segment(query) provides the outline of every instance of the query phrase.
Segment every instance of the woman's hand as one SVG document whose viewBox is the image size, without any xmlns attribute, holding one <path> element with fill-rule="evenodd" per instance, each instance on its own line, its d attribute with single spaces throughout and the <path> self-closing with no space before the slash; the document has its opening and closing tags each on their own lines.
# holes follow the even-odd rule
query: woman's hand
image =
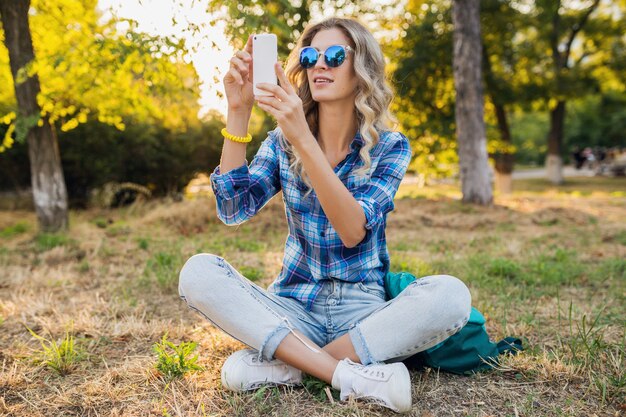
<svg viewBox="0 0 626 417">
<path fill-rule="evenodd" d="M 238 51 L 235 54 L 230 60 L 230 68 L 223 80 L 229 109 L 235 111 L 242 111 L 250 113 L 254 104 L 253 85 L 252 35 L 250 35 L 247 42 L 244 50 Z"/>
<path fill-rule="evenodd" d="M 274 116 L 286 139 L 292 144 L 297 147 L 312 136 L 305 116 L 301 100 L 288 80 L 279 62 L 275 63 L 275 70 L 280 82 L 280 86 L 267 83 L 258 83 L 257 88 L 273 94 L 272 96 L 255 96 L 259 107 Z"/>
</svg>

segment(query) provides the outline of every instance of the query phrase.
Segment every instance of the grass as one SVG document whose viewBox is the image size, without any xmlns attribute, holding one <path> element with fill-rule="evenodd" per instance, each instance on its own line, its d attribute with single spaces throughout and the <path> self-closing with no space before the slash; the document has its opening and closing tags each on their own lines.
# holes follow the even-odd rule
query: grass
<svg viewBox="0 0 626 417">
<path fill-rule="evenodd" d="M 59 246 L 65 246 L 74 242 L 67 236 L 63 234 L 53 233 L 40 233 L 36 235 L 35 240 L 36 249 L 41 252 L 44 252 Z"/>
<path fill-rule="evenodd" d="M 29 230 L 29 225 L 24 222 L 18 222 L 14 224 L 1 229 L 0 230 L 0 238 L 10 238 L 24 233 Z"/>
<path fill-rule="evenodd" d="M 220 368 L 231 353 L 244 347 L 184 305 L 177 293 L 178 272 L 187 258 L 198 252 L 218 253 L 254 283 L 266 288 L 280 272 L 287 227 L 281 199 L 277 196 L 252 221 L 230 228 L 216 220 L 214 200 L 200 198 L 180 203 L 150 202 L 116 210 L 72 211 L 70 232 L 62 234 L 38 234 L 34 212 L 2 212 L 0 227 L 0 267 L 4 273 L 0 279 L 0 415 L 120 415 L 221 416 L 296 415 L 325 416 L 391 416 L 395 413 L 364 402 L 339 402 L 338 393 L 321 380 L 306 375 L 303 388 L 269 387 L 249 393 L 230 393 L 220 387 Z M 461 278 L 470 287 L 473 305 L 483 313 L 492 340 L 514 335 L 523 339 L 526 350 L 517 356 L 504 358 L 496 370 L 465 378 L 431 370 L 411 371 L 414 405 L 411 415 L 524 416 L 620 415 L 626 402 L 625 335 L 626 273 L 626 197 L 620 194 L 626 187 L 626 179 L 573 179 L 559 188 L 535 180 L 515 181 L 512 196 L 498 196 L 491 208 L 461 205 L 455 184 L 423 188 L 403 185 L 398 192 L 395 211 L 388 215 L 387 238 L 392 271 L 408 271 L 416 275 L 450 274 Z M 71 332 L 64 324 L 73 323 Z"/>
<path fill-rule="evenodd" d="M 145 269 L 144 270 L 144 276 L 148 278 L 151 281 L 155 281 L 161 287 L 165 289 L 173 287 L 177 283 L 178 277 L 177 273 L 180 268 L 182 260 L 178 254 L 167 252 L 157 252 L 147 260 Z"/>
</svg>

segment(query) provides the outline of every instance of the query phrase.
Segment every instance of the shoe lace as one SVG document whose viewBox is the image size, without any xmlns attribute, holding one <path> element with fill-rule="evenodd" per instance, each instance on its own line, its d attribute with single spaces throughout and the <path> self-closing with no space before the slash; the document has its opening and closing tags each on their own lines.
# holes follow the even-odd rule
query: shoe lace
<svg viewBox="0 0 626 417">
<path fill-rule="evenodd" d="M 356 369 L 357 370 L 365 375 L 370 375 L 368 376 L 376 377 L 385 378 L 385 372 L 384 370 L 376 369 L 363 365 L 358 365 L 357 364 Z"/>
</svg>

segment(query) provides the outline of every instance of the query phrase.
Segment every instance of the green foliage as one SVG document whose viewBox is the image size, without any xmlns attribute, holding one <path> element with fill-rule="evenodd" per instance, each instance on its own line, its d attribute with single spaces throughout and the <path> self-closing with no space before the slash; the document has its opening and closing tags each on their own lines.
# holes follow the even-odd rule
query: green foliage
<svg viewBox="0 0 626 417">
<path fill-rule="evenodd" d="M 84 352 L 75 342 L 74 336 L 67 330 L 64 338 L 59 342 L 51 338 L 49 339 L 39 335 L 31 329 L 26 327 L 33 337 L 40 341 L 42 349 L 39 353 L 39 357 L 36 360 L 40 362 L 57 373 L 62 376 L 69 374 L 80 360 L 84 358 Z"/>
<path fill-rule="evenodd" d="M 409 272 L 418 277 L 436 274 L 438 269 L 434 266 L 420 259 L 413 256 L 408 256 L 400 253 L 390 258 L 390 270 L 395 272 L 404 271 Z"/>
<path fill-rule="evenodd" d="M 149 239 L 147 238 L 138 238 L 137 241 L 138 247 L 143 250 L 148 250 L 149 246 Z"/>
<path fill-rule="evenodd" d="M 257 281 L 264 278 L 265 277 L 265 273 L 263 269 L 262 268 L 258 268 L 247 266 L 242 266 L 239 271 L 243 276 L 252 281 Z"/>
<path fill-rule="evenodd" d="M 16 140 L 19 142 L 24 142 L 28 133 L 32 128 L 36 126 L 41 119 L 41 116 L 37 114 L 24 117 L 18 117 L 16 120 L 16 125 L 15 130 Z"/>
<path fill-rule="evenodd" d="M 184 377 L 184 375 L 190 372 L 200 371 L 204 369 L 196 363 L 199 355 L 191 356 L 197 347 L 197 343 L 193 342 L 181 342 L 178 346 L 167 339 L 167 334 L 164 334 L 160 343 L 153 344 L 153 350 L 157 355 L 157 362 L 155 365 L 156 369 L 162 374 L 166 381 Z"/>
<path fill-rule="evenodd" d="M 181 264 L 180 256 L 167 252 L 156 252 L 147 262 L 144 271 L 144 276 L 156 280 L 156 281 L 160 287 L 166 289 L 171 287 L 178 281 L 178 270 Z"/>
<path fill-rule="evenodd" d="M 219 163 L 220 151 L 223 140 L 218 136 L 223 123 L 221 118 L 211 118 L 200 129 L 191 129 L 186 132 L 174 133 L 160 126 L 134 125 L 130 126 L 123 132 L 100 123 L 88 123 L 59 136 L 64 173 L 69 193 L 75 205 L 83 205 L 88 198 L 89 191 L 108 182 L 130 182 L 146 186 L 151 189 L 154 195 L 162 195 L 178 192 L 199 172 L 206 171 Z M 97 155 L 97 158 L 86 158 L 85 155 Z"/>
<path fill-rule="evenodd" d="M 34 0 L 32 4 L 31 22 L 30 26 L 37 59 L 21 73 L 21 77 L 39 76 L 41 91 L 37 99 L 42 113 L 27 119 L 17 117 L 14 133 L 18 139 L 25 137 L 25 132 L 40 121 L 40 116 L 63 131 L 68 131 L 89 120 L 96 120 L 122 130 L 130 123 L 158 123 L 169 129 L 183 129 L 197 122 L 199 81 L 193 66 L 183 59 L 187 52 L 184 41 L 170 37 L 148 35 L 137 30 L 137 24 L 134 20 L 112 18 L 104 21 L 95 1 L 62 0 L 46 1 Z M 14 96 L 0 95 L 4 101 L 0 109 L 14 109 Z M 7 63 L 6 48 L 0 50 L 0 65 Z M 0 70 L 0 79 L 10 79 L 5 67 Z"/>
<path fill-rule="evenodd" d="M 533 165 L 543 165 L 547 151 L 546 137 L 549 129 L 549 123 L 548 114 L 544 112 L 530 112 L 516 111 L 511 114 L 510 121 L 513 142 L 516 147 L 516 162 L 520 164 Z"/>
<path fill-rule="evenodd" d="M 404 133 L 411 139 L 415 157 L 410 169 L 431 177 L 448 176 L 455 173 L 457 160 L 456 152 L 454 116 L 454 87 L 451 60 L 452 40 L 450 8 L 439 5 L 428 5 L 415 2 L 408 5 L 409 18 L 402 22 L 404 30 L 402 36 L 384 46 L 384 50 L 394 58 L 391 76 L 396 88 L 397 96 L 392 107 L 397 116 Z"/>
<path fill-rule="evenodd" d="M 582 273 L 583 267 L 577 259 L 577 255 L 575 251 L 569 251 L 561 249 L 557 249 L 554 253 L 543 254 L 529 261 L 527 272 L 524 277 L 525 281 L 531 284 L 555 285 L 568 284 L 572 284 Z"/>
<path fill-rule="evenodd" d="M 508 279 L 515 279 L 520 277 L 522 272 L 520 266 L 514 261 L 509 259 L 503 258 L 497 258 L 491 260 L 487 266 L 486 270 L 487 274 L 498 277 Z"/>
<path fill-rule="evenodd" d="M 306 391 L 317 400 L 323 403 L 329 402 L 327 390 L 329 390 L 334 400 L 339 401 L 340 399 L 340 392 L 336 390 L 330 385 L 323 381 L 315 377 L 308 375 L 304 375 L 303 380 L 303 385 Z"/>
<path fill-rule="evenodd" d="M 72 239 L 65 235 L 60 233 L 39 233 L 35 238 L 35 246 L 38 251 L 43 252 L 54 248 L 58 246 L 64 246 L 73 243 Z"/>
<path fill-rule="evenodd" d="M 23 222 L 19 222 L 13 225 L 8 226 L 0 230 L 0 237 L 4 238 L 8 238 L 16 236 L 24 233 L 28 231 L 29 227 L 28 223 Z"/>
<path fill-rule="evenodd" d="M 100 228 L 105 228 L 109 225 L 109 221 L 106 218 L 102 217 L 98 217 L 94 219 L 93 218 L 92 223 L 95 225 Z"/>
<path fill-rule="evenodd" d="M 566 119 L 565 142 L 566 147 L 570 149 L 576 146 L 582 148 L 589 146 L 602 146 L 607 147 L 624 146 L 624 132 L 626 132 L 626 91 L 608 91 L 600 94 L 589 95 L 578 100 L 572 100 Z"/>
<path fill-rule="evenodd" d="M 123 131 L 99 122 L 89 121 L 70 131 L 59 133 L 60 153 L 71 207 L 87 207 L 91 190 L 110 182 L 130 182 L 146 186 L 157 196 L 180 192 L 197 173 L 209 171 L 218 164 L 223 140 L 219 133 L 224 124 L 222 116 L 213 113 L 208 116 L 200 127 L 176 133 L 155 125 L 131 124 Z M 12 148 L 0 154 L 0 183 L 0 189 L 10 189 L 16 186 L 26 188 L 30 184 L 28 150 L 26 144 L 15 144 Z M 255 152 L 258 146 L 251 145 L 247 151 Z M 98 227 L 107 227 L 103 218 Z"/>
</svg>

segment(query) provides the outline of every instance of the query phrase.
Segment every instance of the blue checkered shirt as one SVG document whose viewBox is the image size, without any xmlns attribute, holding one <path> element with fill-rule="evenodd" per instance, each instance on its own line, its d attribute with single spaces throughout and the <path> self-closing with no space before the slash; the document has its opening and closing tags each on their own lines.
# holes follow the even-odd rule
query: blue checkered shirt
<svg viewBox="0 0 626 417">
<path fill-rule="evenodd" d="M 411 159 L 412 152 L 408 139 L 402 133 L 385 131 L 381 132 L 379 141 L 370 151 L 372 167 L 368 176 L 363 177 L 355 174 L 354 170 L 363 164 L 359 156 L 359 150 L 364 141 L 358 132 L 350 145 L 350 153 L 333 170 L 363 208 L 366 220 L 366 235 L 360 243 L 351 248 L 346 247 L 324 213 L 314 190 L 305 198 L 306 185 L 290 172 L 288 156 L 280 143 L 277 129 L 269 132 L 249 166 L 247 159 L 243 165 L 222 174 L 218 165 L 210 176 L 211 183 L 216 199 L 218 218 L 227 225 L 237 225 L 251 218 L 277 193 L 282 190 L 289 231 L 286 241 L 282 268 L 280 274 L 267 290 L 278 295 L 298 299 L 309 311 L 321 288 L 323 281 L 333 278 L 351 282 L 377 282 L 382 286 L 390 265 L 385 233 L 387 213 L 394 209 L 394 197 Z"/>
</svg>

